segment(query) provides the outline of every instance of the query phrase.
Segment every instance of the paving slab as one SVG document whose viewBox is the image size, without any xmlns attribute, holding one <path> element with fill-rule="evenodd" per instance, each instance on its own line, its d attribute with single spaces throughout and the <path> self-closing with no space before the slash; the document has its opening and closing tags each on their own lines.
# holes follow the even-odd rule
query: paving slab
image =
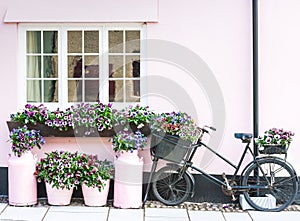
<svg viewBox="0 0 300 221">
<path fill-rule="evenodd" d="M 51 206 L 48 211 L 43 221 L 50 221 L 65 220 L 80 221 L 84 220 L 93 221 L 106 221 L 108 215 L 109 207 L 97 207 L 77 206 Z"/>
<path fill-rule="evenodd" d="M 97 207 L 79 206 L 51 206 L 48 212 L 72 212 L 87 213 L 91 212 L 92 213 L 108 213 L 109 207 Z"/>
<path fill-rule="evenodd" d="M 227 212 L 223 213 L 223 215 L 226 221 L 252 221 L 252 220 L 249 214 L 246 212 L 240 213 L 242 212 L 237 213 L 233 212 Z"/>
<path fill-rule="evenodd" d="M 217 211 L 189 211 L 189 216 L 191 221 L 207 220 L 212 221 L 225 221 L 225 219 L 222 213 L 223 212 Z"/>
<path fill-rule="evenodd" d="M 89 212 L 66 212 L 62 211 L 60 212 L 48 212 L 43 220 L 44 221 L 58 221 L 62 220 L 71 221 L 80 221 L 84 220 L 93 221 L 106 221 L 107 219 L 107 213 Z"/>
<path fill-rule="evenodd" d="M 164 208 L 146 208 L 145 211 L 145 217 L 168 217 L 173 219 L 174 218 L 188 218 L 187 210 L 186 209 L 182 209 Z"/>
<path fill-rule="evenodd" d="M 0 203 L 0 215 L 1 213 L 7 206 L 8 205 L 4 203 Z"/>
<path fill-rule="evenodd" d="M 48 207 L 21 207 L 7 206 L 0 216 L 0 220 L 14 220 L 33 221 L 41 221 L 45 215 L 48 209 Z"/>
<path fill-rule="evenodd" d="M 253 211 L 249 211 L 249 215 L 250 215 L 253 221 L 264 221 L 268 220 L 277 221 L 296 221 L 300 220 L 300 213 L 298 212 L 288 212 L 284 211 L 280 212 L 265 212 Z"/>
<path fill-rule="evenodd" d="M 121 209 L 111 208 L 109 211 L 108 217 L 108 221 L 121 221 L 119 220 L 126 221 L 143 221 L 144 219 L 144 210 L 142 209 Z"/>
</svg>

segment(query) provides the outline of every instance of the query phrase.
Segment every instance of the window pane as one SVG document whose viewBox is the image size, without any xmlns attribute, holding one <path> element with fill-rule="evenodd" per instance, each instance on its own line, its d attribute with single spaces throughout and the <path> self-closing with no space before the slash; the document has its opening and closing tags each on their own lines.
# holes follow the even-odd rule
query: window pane
<svg viewBox="0 0 300 221">
<path fill-rule="evenodd" d="M 126 56 L 126 77 L 140 77 L 140 56 Z"/>
<path fill-rule="evenodd" d="M 123 78 L 123 56 L 109 56 L 109 66 L 110 70 L 109 77 L 112 78 Z"/>
<path fill-rule="evenodd" d="M 41 84 L 41 80 L 27 80 L 27 102 L 42 102 L 42 96 L 41 91 L 42 89 Z"/>
<path fill-rule="evenodd" d="M 82 76 L 82 57 L 80 56 L 68 56 L 68 77 L 71 78 L 81 78 Z"/>
<path fill-rule="evenodd" d="M 41 56 L 27 56 L 27 77 L 30 78 L 40 78 L 41 76 Z"/>
<path fill-rule="evenodd" d="M 99 78 L 99 56 L 86 56 L 84 57 L 85 65 L 85 77 L 88 78 Z"/>
<path fill-rule="evenodd" d="M 112 53 L 122 53 L 123 51 L 123 41 L 124 43 L 123 36 L 123 31 L 109 31 L 109 52 Z"/>
<path fill-rule="evenodd" d="M 82 31 L 68 31 L 68 53 L 81 53 L 82 51 Z"/>
<path fill-rule="evenodd" d="M 84 52 L 87 53 L 99 53 L 99 31 L 85 31 L 84 34 Z"/>
<path fill-rule="evenodd" d="M 44 83 L 44 102 L 58 102 L 58 81 L 56 80 L 45 80 Z"/>
<path fill-rule="evenodd" d="M 39 31 L 28 31 L 27 30 L 26 35 L 27 41 L 26 39 L 27 44 L 26 45 L 27 49 L 27 53 L 41 53 L 41 32 Z"/>
<path fill-rule="evenodd" d="M 121 80 L 112 80 L 114 81 L 109 81 L 109 102 L 123 102 L 123 81 Z"/>
<path fill-rule="evenodd" d="M 58 41 L 57 36 L 58 32 L 56 31 L 44 31 L 43 34 L 43 47 L 44 53 L 57 53 L 58 49 L 57 48 L 58 43 L 56 42 Z"/>
<path fill-rule="evenodd" d="M 129 53 L 139 53 L 140 51 L 140 31 L 126 31 L 125 36 L 126 34 L 126 52 Z"/>
<path fill-rule="evenodd" d="M 68 80 L 68 102 L 82 102 L 82 80 Z"/>
<path fill-rule="evenodd" d="M 86 80 L 85 83 L 85 102 L 96 102 L 99 98 L 99 80 Z"/>
<path fill-rule="evenodd" d="M 140 100 L 140 81 L 138 80 L 126 80 L 126 102 L 139 102 Z"/>
<path fill-rule="evenodd" d="M 56 56 L 44 56 L 44 64 L 43 68 L 44 68 L 43 74 L 44 78 L 57 78 L 58 76 L 58 57 Z"/>
</svg>

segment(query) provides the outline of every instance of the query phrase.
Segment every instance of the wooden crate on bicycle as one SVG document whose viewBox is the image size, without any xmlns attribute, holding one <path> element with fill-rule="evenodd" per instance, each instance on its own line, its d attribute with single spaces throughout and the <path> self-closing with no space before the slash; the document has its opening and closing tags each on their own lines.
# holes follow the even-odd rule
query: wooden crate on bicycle
<svg viewBox="0 0 300 221">
<path fill-rule="evenodd" d="M 191 147 L 191 142 L 189 141 L 183 140 L 178 136 L 169 134 L 162 132 L 154 132 L 152 133 L 151 142 L 151 147 L 150 151 L 152 156 L 169 161 L 179 163 L 184 159 L 188 151 Z"/>
</svg>

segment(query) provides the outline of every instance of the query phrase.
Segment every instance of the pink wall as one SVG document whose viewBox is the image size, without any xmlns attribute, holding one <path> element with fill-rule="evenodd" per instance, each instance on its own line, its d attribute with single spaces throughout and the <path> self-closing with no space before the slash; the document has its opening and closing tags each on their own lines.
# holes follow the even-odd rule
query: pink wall
<svg viewBox="0 0 300 221">
<path fill-rule="evenodd" d="M 218 83 L 222 91 L 225 103 L 225 113 L 219 113 L 224 114 L 225 122 L 225 129 L 219 146 L 213 148 L 235 162 L 236 162 L 243 149 L 240 141 L 234 139 L 233 133 L 238 131 L 247 132 L 252 132 L 252 83 L 251 60 L 251 1 L 244 0 L 240 1 L 232 0 L 227 1 L 209 0 L 194 0 L 175 2 L 171 0 L 160 1 L 159 8 L 159 22 L 156 24 L 148 24 L 147 31 L 148 38 L 152 38 L 170 41 L 177 43 L 196 53 L 207 65 L 212 72 Z M 151 63 L 148 68 L 148 74 L 161 75 L 178 82 L 182 85 L 183 90 L 190 94 L 192 101 L 195 105 L 199 125 L 212 124 L 218 128 L 218 122 L 215 122 L 212 116 L 212 112 L 217 110 L 211 110 L 210 101 L 214 98 L 203 91 L 203 85 L 193 82 L 193 79 L 189 79 L 190 75 L 186 73 L 175 65 L 164 63 L 160 61 Z M 211 173 L 220 173 L 224 171 L 231 171 L 217 159 L 201 150 L 195 162 L 197 164 L 206 167 Z M 149 99 L 149 105 L 158 107 L 162 106 L 168 109 L 165 104 L 158 103 L 155 99 Z M 201 70 L 191 74 L 196 76 L 204 74 L 205 70 Z M 220 134 L 212 133 L 211 140 L 216 139 Z M 186 60 L 186 66 L 192 65 Z M 174 94 L 179 89 L 173 88 Z M 170 104 L 170 109 L 177 105 Z M 148 87 L 150 88 L 153 83 L 149 82 Z M 185 55 L 181 57 L 184 59 Z"/>
<path fill-rule="evenodd" d="M 300 16 L 299 12 L 300 8 L 300 2 L 296 0 L 265 0 L 260 2 L 260 20 L 259 24 L 260 28 L 260 70 L 259 68 L 260 84 L 259 86 L 260 90 L 260 132 L 273 127 L 278 127 L 290 130 L 295 132 L 294 140 L 291 144 L 288 156 L 288 160 L 295 166 L 297 171 L 300 171 L 299 151 L 300 141 L 300 129 L 299 125 L 300 119 L 300 106 L 298 101 L 300 76 L 299 54 L 300 48 Z"/>
<path fill-rule="evenodd" d="M 58 16 L 48 15 L 42 16 L 41 21 L 47 20 L 52 22 L 60 19 L 69 22 L 92 21 L 105 22 L 108 17 L 112 22 L 119 21 L 142 21 L 159 21 L 154 23 L 148 23 L 146 28 L 147 34 L 147 39 L 155 39 L 159 41 L 148 41 L 149 45 L 154 44 L 168 48 L 169 52 L 164 59 L 160 59 L 159 55 L 155 55 L 154 59 L 146 61 L 147 75 L 144 87 L 145 93 L 144 102 L 157 111 L 164 111 L 178 109 L 190 112 L 197 120 L 200 125 L 209 124 L 218 125 L 213 113 L 217 112 L 219 117 L 224 117 L 224 130 L 212 134 L 211 138 L 205 138 L 210 142 L 217 138 L 221 141 L 214 149 L 236 162 L 243 149 L 240 142 L 233 137 L 233 133 L 238 131 L 247 132 L 252 132 L 252 69 L 251 0 L 199 0 L 177 1 L 168 0 L 152 1 L 145 1 L 134 8 L 134 0 L 122 1 L 122 7 L 113 6 L 118 1 L 105 1 L 105 8 L 111 8 L 114 13 L 98 15 L 93 12 L 100 10 L 104 1 L 85 1 L 85 7 L 93 9 L 90 17 L 87 10 L 75 18 L 70 7 L 77 11 L 82 8 L 82 4 L 68 4 L 75 1 L 56 1 L 51 1 L 50 9 L 59 4 Z M 300 2 L 296 0 L 265 0 L 260 2 L 260 125 L 260 131 L 275 126 L 287 128 L 296 131 L 296 136 L 291 149 L 290 160 L 300 171 L 300 165 L 297 161 L 297 136 L 300 132 L 297 123 L 299 108 L 295 98 L 297 90 L 298 75 L 297 54 L 300 48 L 299 40 L 300 34 L 298 29 L 300 18 L 298 12 L 300 8 Z M 3 79 L 0 84 L 2 89 L 1 98 L 4 105 L 1 105 L 0 125 L 0 166 L 6 166 L 9 149 L 7 128 L 5 122 L 9 118 L 9 114 L 17 111 L 17 88 L 14 86 L 17 78 L 17 25 L 13 23 L 0 23 L 1 73 Z M 46 150 L 56 147 L 74 148 L 80 150 L 87 150 L 106 157 L 113 157 L 108 150 L 110 143 L 100 141 L 103 147 L 99 147 L 99 141 L 91 139 L 85 140 L 79 139 L 57 139 L 49 138 Z M 204 151 L 200 151 L 195 162 L 199 165 L 205 167 L 212 173 L 230 172 L 229 168 Z M 206 90 L 211 85 L 203 85 L 203 82 L 197 80 L 211 73 L 222 94 L 225 111 L 213 109 L 212 100 L 217 99 Z M 22 8 L 18 4 L 22 0 L 8 0 L 0 2 L 0 14 L 3 19 L 8 6 L 11 10 L 5 19 L 21 19 L 21 14 L 16 13 Z M 32 16 L 28 11 L 32 7 L 27 7 L 24 17 L 29 21 L 38 21 L 39 16 Z M 198 66 L 191 62 L 196 57 L 201 63 L 200 68 L 192 71 L 191 67 Z M 127 12 L 134 9 L 146 12 L 134 15 Z M 179 60 L 175 63 L 168 60 L 174 53 Z M 147 152 L 143 152 L 147 165 L 149 161 Z M 151 93 L 153 88 L 164 93 Z M 184 93 L 187 98 L 179 96 Z M 44 152 L 36 151 L 40 155 Z M 147 48 L 150 53 L 152 48 Z"/>
<path fill-rule="evenodd" d="M 1 70 L 0 74 L 1 78 L 0 85 L 1 90 L 0 97 L 1 101 L 0 128 L 0 148 L 1 152 L 0 157 L 0 166 L 7 166 L 7 156 L 9 149 L 9 144 L 7 143 L 8 137 L 8 130 L 6 125 L 6 121 L 9 117 L 10 113 L 15 112 L 17 105 L 17 96 L 18 88 L 16 87 L 17 77 L 17 24 L 4 24 L 0 21 L 0 47 L 1 51 L 0 56 L 0 62 Z M 3 18 L 5 13 L 6 7 L 9 1 L 0 1 L 0 17 Z"/>
</svg>

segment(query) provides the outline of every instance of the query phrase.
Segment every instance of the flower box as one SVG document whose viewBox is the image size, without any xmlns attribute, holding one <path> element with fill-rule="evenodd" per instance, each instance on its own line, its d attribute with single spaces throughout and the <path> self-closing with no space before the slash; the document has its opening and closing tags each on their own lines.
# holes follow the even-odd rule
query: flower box
<svg viewBox="0 0 300 221">
<path fill-rule="evenodd" d="M 49 127 L 47 125 L 39 123 L 35 124 L 37 125 L 31 124 L 27 124 L 28 129 L 30 129 L 39 130 L 42 136 L 47 137 L 74 137 L 74 133 L 73 129 L 70 128 L 69 130 L 65 131 L 60 131 L 60 130 Z M 7 124 L 10 132 L 13 128 L 15 128 L 22 127 L 24 124 L 20 122 L 8 121 L 7 120 Z"/>
<path fill-rule="evenodd" d="M 119 129 L 117 128 L 104 130 L 102 131 L 97 131 L 95 128 L 94 132 L 87 133 L 87 128 L 83 127 L 79 127 L 74 130 L 73 128 L 70 128 L 66 131 L 61 131 L 57 129 L 52 128 L 44 124 L 38 123 L 36 125 L 32 124 L 27 124 L 28 129 L 30 129 L 39 130 L 42 136 L 47 137 L 110 137 L 114 135 Z M 12 121 L 7 121 L 7 124 L 10 132 L 14 128 L 22 127 L 24 123 Z"/>
<path fill-rule="evenodd" d="M 263 147 L 264 149 L 258 151 L 262 154 L 285 154 L 287 153 L 287 149 L 289 149 L 285 146 L 281 145 L 264 145 Z"/>
<path fill-rule="evenodd" d="M 183 140 L 177 136 L 168 134 L 160 133 L 154 132 L 156 133 L 152 133 L 151 142 L 151 155 L 158 158 L 173 162 L 179 163 L 185 158 L 188 151 L 191 147 L 191 142 L 189 141 Z"/>
</svg>

